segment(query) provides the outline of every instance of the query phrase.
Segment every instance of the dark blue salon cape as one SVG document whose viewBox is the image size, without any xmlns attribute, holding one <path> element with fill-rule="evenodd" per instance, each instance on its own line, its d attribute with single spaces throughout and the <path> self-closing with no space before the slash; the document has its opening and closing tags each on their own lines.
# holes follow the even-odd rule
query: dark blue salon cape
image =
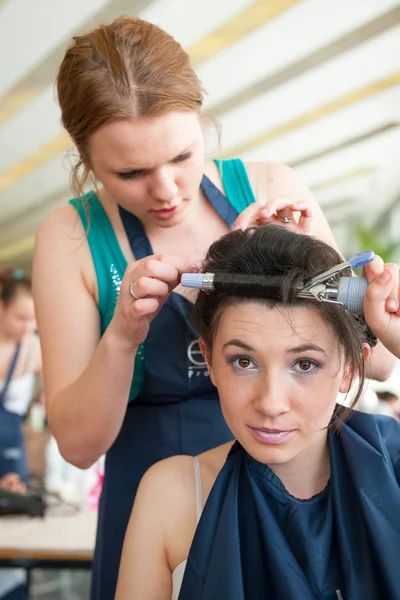
<svg viewBox="0 0 400 600">
<path fill-rule="evenodd" d="M 232 439 L 232 435 L 223 418 L 216 388 L 212 385 L 199 346 L 197 333 L 191 322 L 192 304 L 179 294 L 172 293 L 151 325 L 146 341 L 144 385 L 140 394 L 128 407 L 120 433 L 106 456 L 105 476 L 99 510 L 99 520 L 92 580 L 92 600 L 113 600 L 115 591 L 124 536 L 138 485 L 146 470 L 159 460 L 181 454 L 196 455 Z M 120 209 L 121 217 L 134 255 L 137 260 L 154 253 L 143 227 L 138 219 L 132 214 Z M 226 198 L 205 176 L 201 185 L 207 197 L 221 217 L 230 227 L 238 215 Z"/>
<path fill-rule="evenodd" d="M 332 429 L 329 434 L 331 478 L 325 490 L 309 500 L 303 501 L 291 497 L 269 468 L 250 457 L 238 443 L 233 446 L 226 463 L 216 481 L 203 512 L 189 555 L 179 600 L 339 600 L 400 600 L 400 424 L 391 418 L 355 412 L 336 434 Z"/>
</svg>

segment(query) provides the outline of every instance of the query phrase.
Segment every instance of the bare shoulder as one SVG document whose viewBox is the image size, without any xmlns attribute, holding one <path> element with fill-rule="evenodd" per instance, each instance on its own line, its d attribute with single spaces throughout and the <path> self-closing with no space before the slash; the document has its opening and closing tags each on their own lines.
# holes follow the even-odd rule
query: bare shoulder
<svg viewBox="0 0 400 600">
<path fill-rule="evenodd" d="M 294 173 L 293 169 L 289 166 L 283 163 L 267 161 L 246 161 L 244 162 L 247 172 L 267 171 L 268 170 L 270 174 L 285 173 Z"/>
<path fill-rule="evenodd" d="M 58 251 L 61 248 L 70 249 L 79 247 L 85 239 L 85 232 L 80 218 L 76 209 L 70 204 L 66 204 L 54 210 L 42 223 L 38 229 L 36 237 L 36 245 L 45 246 L 54 251 Z"/>
<path fill-rule="evenodd" d="M 309 194 L 309 190 L 299 176 L 297 172 L 287 165 L 276 162 L 254 161 L 244 163 L 249 180 L 254 193 L 258 200 L 264 202 L 268 198 L 288 195 L 289 196 L 295 195 L 297 200 Z M 204 173 L 216 186 L 221 192 L 225 193 L 219 169 L 213 161 L 206 161 Z"/>
<path fill-rule="evenodd" d="M 135 499 L 132 517 L 140 519 L 147 515 L 157 515 L 157 520 L 165 532 L 171 525 L 173 530 L 178 522 L 184 521 L 189 522 L 195 514 L 195 490 L 193 464 L 193 459 L 189 456 L 175 456 L 158 462 L 148 469 L 142 478 Z"/>
<path fill-rule="evenodd" d="M 284 186 L 282 193 L 283 195 L 285 187 L 291 190 L 294 186 L 304 186 L 304 184 L 296 171 L 286 164 L 275 162 L 270 162 L 257 161 L 253 162 L 246 162 L 245 167 L 252 185 L 256 188 L 261 179 L 266 180 L 269 186 L 274 185 Z"/>
<path fill-rule="evenodd" d="M 266 163 L 267 169 L 268 179 L 272 182 L 282 182 L 290 185 L 301 186 L 306 187 L 304 182 L 298 172 L 291 167 L 285 164 L 281 163 L 274 162 Z"/>
<path fill-rule="evenodd" d="M 193 477 L 193 458 L 190 456 L 183 455 L 181 456 L 176 456 L 159 461 L 149 468 L 141 480 L 138 491 L 138 495 L 148 497 L 158 497 L 165 506 L 165 500 L 174 499 L 179 496 L 181 501 L 186 499 L 191 500 Z"/>
<path fill-rule="evenodd" d="M 153 465 L 145 474 L 142 479 L 140 484 L 138 493 L 142 496 L 153 496 L 161 490 L 168 496 L 175 497 L 176 493 L 180 496 L 180 500 L 187 500 L 192 506 L 193 498 L 194 474 L 194 464 L 192 456 L 180 455 L 162 460 Z M 201 468 L 208 472 L 211 478 L 215 479 L 225 462 L 233 443 L 233 441 L 214 448 L 201 454 L 198 456 Z M 165 505 L 166 496 L 161 496 L 161 502 Z"/>
<path fill-rule="evenodd" d="M 135 502 L 135 507 L 142 504 L 146 511 L 157 511 L 159 515 L 165 514 L 169 524 L 185 521 L 189 524 L 196 522 L 196 487 L 194 463 L 192 456 L 181 455 L 162 460 L 152 466 L 145 474 L 141 480 Z M 231 445 L 230 442 L 199 455 L 199 459 L 203 491 L 203 499 L 206 500 L 220 470 L 224 464 Z"/>
<path fill-rule="evenodd" d="M 54 211 L 43 221 L 36 234 L 33 267 L 34 283 L 39 280 L 41 285 L 49 284 L 51 279 L 53 283 L 59 279 L 68 280 L 69 285 L 73 285 L 73 281 L 83 282 L 85 287 L 97 302 L 97 285 L 94 268 L 85 230 L 77 210 L 70 204 L 65 204 Z"/>
<path fill-rule="evenodd" d="M 281 163 L 260 161 L 244 162 L 250 182 L 255 194 L 267 183 L 269 187 L 274 184 L 289 186 L 295 184 L 299 185 L 301 181 L 297 173 L 290 167 Z M 224 192 L 220 171 L 217 166 L 213 161 L 206 161 L 204 170 L 205 174 L 216 186 L 222 192 Z"/>
</svg>

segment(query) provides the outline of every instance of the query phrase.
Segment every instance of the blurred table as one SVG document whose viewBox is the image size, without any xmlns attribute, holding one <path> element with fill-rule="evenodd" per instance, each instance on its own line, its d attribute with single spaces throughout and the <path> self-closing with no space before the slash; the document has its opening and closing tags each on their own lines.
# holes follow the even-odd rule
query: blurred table
<svg viewBox="0 0 400 600">
<path fill-rule="evenodd" d="M 30 573 L 32 569 L 91 569 L 95 541 L 97 518 L 97 511 L 88 507 L 78 511 L 68 507 L 57 507 L 50 509 L 47 515 L 43 518 L 34 518 L 23 516 L 12 516 L 0 517 L 0 567 L 7 568 L 22 568 L 27 570 L 29 588 Z"/>
</svg>

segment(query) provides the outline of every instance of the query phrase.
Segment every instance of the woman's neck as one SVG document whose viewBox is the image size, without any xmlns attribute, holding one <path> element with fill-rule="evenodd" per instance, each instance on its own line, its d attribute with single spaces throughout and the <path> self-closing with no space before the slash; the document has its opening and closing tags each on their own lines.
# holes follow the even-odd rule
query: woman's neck
<svg viewBox="0 0 400 600">
<path fill-rule="evenodd" d="M 325 489 L 330 477 L 330 465 L 329 448 L 327 430 L 320 432 L 310 446 L 303 452 L 286 464 L 268 465 L 273 472 L 277 475 L 289 493 L 293 496 L 299 499 L 308 499 Z"/>
</svg>

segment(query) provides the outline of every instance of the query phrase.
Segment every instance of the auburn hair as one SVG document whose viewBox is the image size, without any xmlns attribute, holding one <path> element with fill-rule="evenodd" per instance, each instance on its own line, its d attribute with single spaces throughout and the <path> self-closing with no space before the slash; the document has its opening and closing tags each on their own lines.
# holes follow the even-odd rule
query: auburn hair
<svg viewBox="0 0 400 600">
<path fill-rule="evenodd" d="M 85 34 L 73 38 L 73 43 L 67 50 L 58 72 L 57 89 L 63 124 L 79 151 L 80 156 L 71 173 L 71 185 L 76 196 L 81 196 L 85 185 L 92 175 L 89 167 L 88 140 L 93 133 L 105 124 L 116 120 L 137 117 L 156 117 L 173 111 L 200 112 L 203 101 L 203 90 L 200 82 L 190 63 L 189 56 L 175 39 L 155 25 L 136 17 L 121 16 L 109 24 L 104 24 Z"/>
</svg>

